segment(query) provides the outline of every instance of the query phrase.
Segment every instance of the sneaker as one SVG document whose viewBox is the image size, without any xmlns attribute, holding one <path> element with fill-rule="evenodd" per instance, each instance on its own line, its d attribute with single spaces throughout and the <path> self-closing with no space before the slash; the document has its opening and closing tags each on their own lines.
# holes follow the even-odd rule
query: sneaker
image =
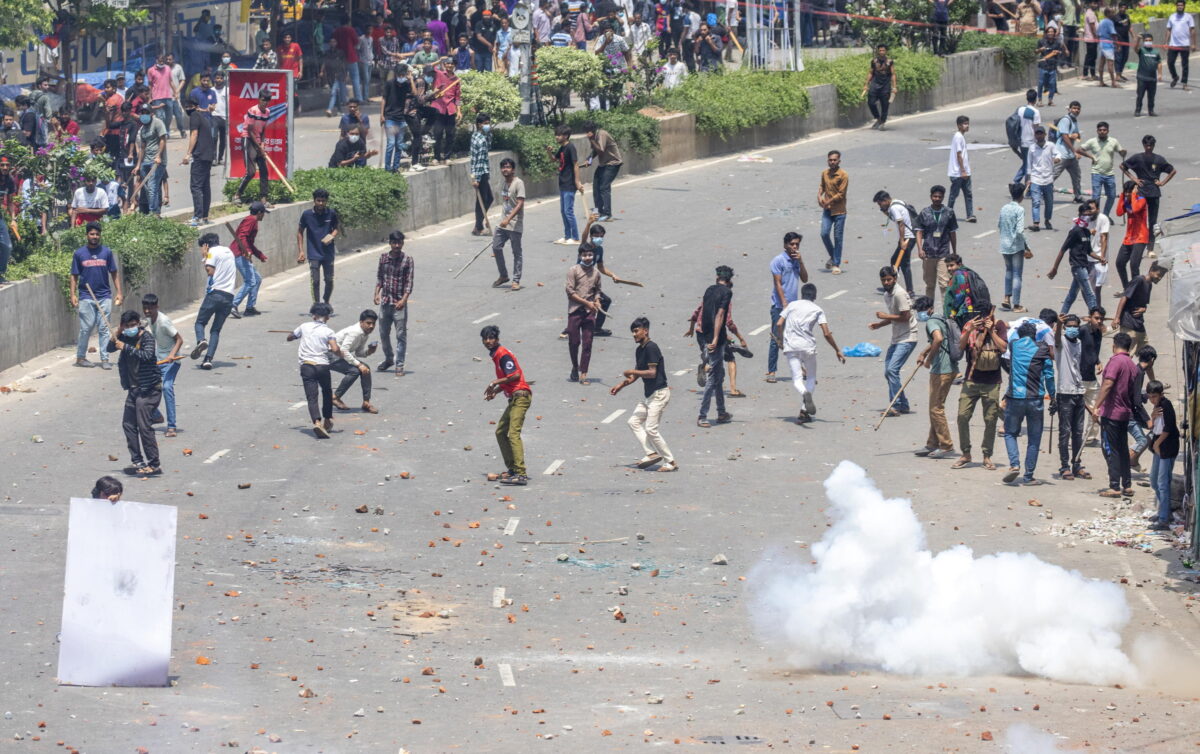
<svg viewBox="0 0 1200 754">
<path fill-rule="evenodd" d="M 1053 231 L 1054 229 L 1049 220 L 1046 220 L 1044 226 L 1047 231 Z"/>
<path fill-rule="evenodd" d="M 1142 114 L 1141 110 L 1135 110 L 1134 113 L 1134 117 L 1140 117 L 1143 115 Z"/>
<path fill-rule="evenodd" d="M 418 163 L 418 164 L 412 166 L 411 170 L 414 172 L 422 172 L 426 170 L 426 167 L 422 164 Z"/>
<path fill-rule="evenodd" d="M 696 373 L 696 380 L 698 387 L 705 387 L 707 380 L 706 369 L 706 365 L 703 361 L 697 364 Z"/>
<path fill-rule="evenodd" d="M 200 358 L 209 343 L 207 339 L 202 339 L 193 349 L 190 353 L 190 358 L 194 360 Z"/>
<path fill-rule="evenodd" d="M 499 288 L 503 286 L 508 283 L 510 279 L 507 277 L 501 275 L 492 285 L 493 288 Z"/>
<path fill-rule="evenodd" d="M 1013 484 L 1021 474 L 1020 470 L 1011 468 L 1008 472 L 1006 472 L 1002 479 L 1005 484 Z"/>
<path fill-rule="evenodd" d="M 376 371 L 381 372 L 386 372 L 394 366 L 394 363 L 391 359 L 386 360 L 377 367 Z"/>
<path fill-rule="evenodd" d="M 596 329 L 593 334 L 594 337 L 611 337 L 612 333 L 611 330 L 605 329 Z"/>
<path fill-rule="evenodd" d="M 914 455 L 921 457 L 928 457 L 938 449 L 927 446 L 916 451 L 914 451 Z"/>
<path fill-rule="evenodd" d="M 247 306 L 243 313 L 244 316 L 256 316 L 262 313 L 253 306 Z"/>
<path fill-rule="evenodd" d="M 329 439 L 331 435 L 320 420 L 313 422 L 313 430 L 318 439 Z"/>
<path fill-rule="evenodd" d="M 817 412 L 812 392 L 806 392 L 803 396 L 804 412 L 814 417 Z"/>
<path fill-rule="evenodd" d="M 837 266 L 833 266 L 830 270 L 831 274 L 836 275 L 838 275 L 842 274 L 842 270 Z"/>
<path fill-rule="evenodd" d="M 1169 524 L 1160 521 L 1156 521 L 1147 527 L 1151 531 L 1169 531 L 1170 529 Z"/>
<path fill-rule="evenodd" d="M 969 223 L 977 223 L 977 217 L 973 215 L 971 215 L 965 220 Z"/>
<path fill-rule="evenodd" d="M 527 475 L 523 474 L 515 474 L 509 477 L 499 480 L 501 484 L 512 486 L 524 486 L 528 484 L 529 479 Z"/>
<path fill-rule="evenodd" d="M 100 362 L 100 368 L 104 371 L 111 370 L 112 366 L 110 361 L 104 360 Z"/>
<path fill-rule="evenodd" d="M 572 369 L 568 378 L 568 381 L 573 382 L 579 382 L 579 373 L 577 369 Z"/>
<path fill-rule="evenodd" d="M 732 414 L 728 412 L 720 412 L 716 418 L 716 422 L 722 424 L 731 422 L 733 418 Z"/>
<path fill-rule="evenodd" d="M 73 366 L 85 368 L 89 368 L 93 366 L 91 362 L 85 358 L 77 358 Z"/>
<path fill-rule="evenodd" d="M 232 307 L 230 311 L 229 316 L 234 319 L 241 319 L 243 315 L 240 313 L 236 307 Z"/>
<path fill-rule="evenodd" d="M 192 227 L 198 227 L 202 225 L 202 222 L 200 218 L 192 217 L 187 224 Z"/>
<path fill-rule="evenodd" d="M 824 265 L 825 269 L 827 270 L 831 270 L 834 266 L 832 262 L 830 261 L 826 261 Z"/>
<path fill-rule="evenodd" d="M 204 370 L 213 370 L 213 364 L 210 360 L 206 360 L 201 364 L 200 368 Z"/>
</svg>

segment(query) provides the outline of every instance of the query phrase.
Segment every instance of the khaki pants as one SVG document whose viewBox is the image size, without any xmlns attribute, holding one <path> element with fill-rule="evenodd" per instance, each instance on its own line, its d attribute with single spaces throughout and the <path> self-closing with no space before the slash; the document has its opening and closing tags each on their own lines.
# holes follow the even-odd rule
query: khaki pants
<svg viewBox="0 0 1200 754">
<path fill-rule="evenodd" d="M 639 402 L 627 423 L 642 446 L 646 457 L 659 456 L 666 463 L 673 463 L 674 459 L 671 451 L 659 432 L 659 425 L 662 414 L 670 400 L 670 387 L 665 387 L 656 391 L 650 396 Z"/>
<path fill-rule="evenodd" d="M 523 443 L 521 433 L 525 417 L 531 405 L 531 392 L 520 390 L 513 393 L 506 408 L 496 426 L 495 435 L 506 468 L 514 475 L 526 475 L 526 470 Z"/>
<path fill-rule="evenodd" d="M 939 302 L 950 282 L 950 277 L 944 258 L 935 259 L 931 258 L 922 258 L 923 275 L 926 288 L 925 295 L 934 300 L 936 306 Z M 935 287 L 940 287 L 939 296 L 935 298 Z"/>
<path fill-rule="evenodd" d="M 954 446 L 950 433 L 945 411 L 945 401 L 957 375 L 957 372 L 944 374 L 930 374 L 929 407 L 930 430 L 926 447 L 944 450 L 952 450 Z"/>
<path fill-rule="evenodd" d="M 1100 426 L 1098 420 L 1093 417 L 1090 412 L 1085 411 L 1085 422 L 1084 443 L 1094 440 L 1098 440 L 1100 436 Z M 1084 396 L 1084 402 L 1086 407 L 1094 407 L 1098 396 L 1101 383 L 1100 378 L 1089 382 L 1084 382 L 1085 389 Z"/>
<path fill-rule="evenodd" d="M 969 455 L 971 450 L 970 431 L 970 421 L 974 414 L 976 403 L 982 401 L 983 406 L 984 430 L 981 446 L 983 458 L 991 458 L 993 454 L 997 422 L 1000 414 L 999 406 L 1000 384 L 984 384 L 968 381 L 963 383 L 959 399 L 957 416 L 960 450 L 964 456 Z"/>
<path fill-rule="evenodd" d="M 1137 353 L 1140 348 L 1146 344 L 1147 340 L 1145 331 L 1140 332 L 1121 326 L 1120 332 L 1128 334 L 1132 339 L 1132 345 L 1130 349 L 1129 354 L 1133 357 L 1135 362 L 1137 361 Z"/>
</svg>

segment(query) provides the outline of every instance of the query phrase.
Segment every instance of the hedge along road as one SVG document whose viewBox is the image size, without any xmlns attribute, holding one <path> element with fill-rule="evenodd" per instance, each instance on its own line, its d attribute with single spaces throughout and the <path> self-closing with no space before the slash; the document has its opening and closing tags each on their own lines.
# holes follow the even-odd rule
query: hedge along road
<svg viewBox="0 0 1200 754">
<path fill-rule="evenodd" d="M 293 328 L 308 305 L 304 275 L 281 276 L 259 300 L 264 317 L 228 322 L 213 373 L 186 362 L 178 382 L 181 437 L 163 443 L 164 477 L 127 483 L 127 499 L 180 505 L 180 533 L 173 689 L 122 693 L 52 688 L 52 673 L 67 499 L 124 464 L 118 425 L 122 396 L 112 372 L 58 369 L 6 405 L 8 467 L 29 472 L 11 479 L 2 544 L 22 563 L 0 616 L 14 637 L 1 657 L 12 694 L 12 730 L 37 730 L 80 748 L 120 744 L 205 752 L 233 739 L 243 746 L 262 728 L 287 747 L 440 750 L 460 741 L 488 742 L 475 748 L 517 752 L 536 736 L 579 737 L 582 750 L 606 750 L 634 742 L 744 735 L 842 750 L 929 751 L 1022 721 L 1079 741 L 1127 748 L 1191 732 L 1169 695 L 1057 684 L 1030 678 L 896 678 L 872 672 L 786 675 L 785 653 L 761 643 L 750 619 L 755 603 L 741 581 L 773 546 L 802 557 L 825 529 L 820 481 L 845 456 L 861 462 L 890 493 L 912 495 L 934 550 L 964 541 L 981 552 L 1018 548 L 1102 579 L 1115 571 L 1107 547 L 1059 549 L 1057 539 L 1033 535 L 1039 514 L 981 470 L 911 461 L 927 427 L 920 412 L 873 434 L 866 428 L 886 401 L 879 360 L 853 360 L 842 368 L 822 351 L 817 422 L 802 429 L 789 422 L 798 404 L 790 384 L 761 382 L 766 333 L 750 338 L 756 358 L 740 361 L 739 386 L 751 397 L 730 403 L 733 424 L 698 433 L 691 377 L 674 373 L 694 366 L 695 346 L 680 335 L 716 263 L 735 267 L 735 318 L 747 334 L 767 322 L 770 261 L 785 231 L 797 228 L 831 325 L 843 346 L 876 337 L 864 327 L 879 306 L 875 273 L 891 245 L 869 196 L 880 187 L 917 204 L 947 163 L 944 147 L 960 110 L 973 116 L 972 141 L 995 143 L 1019 94 L 896 119 L 894 130 L 837 132 L 761 151 L 772 163 L 707 160 L 617 184 L 605 262 L 646 289 L 613 289 L 614 339 L 598 340 L 588 389 L 566 382 L 562 279 L 574 250 L 549 244 L 560 229 L 555 205 L 537 202 L 526 216 L 526 290 L 512 294 L 487 287 L 495 275 L 484 257 L 454 284 L 451 276 L 479 246 L 463 220 L 413 234 L 407 247 L 417 261 L 406 378 L 376 375 L 378 415 L 338 414 L 333 441 L 319 443 L 306 433 L 293 346 L 264 330 Z M 643 313 L 662 347 L 674 394 L 662 429 L 683 470 L 670 476 L 630 470 L 637 449 L 626 426 L 602 421 L 637 398 L 605 392 L 633 361 L 627 322 Z M 492 371 L 473 322 L 489 314 L 535 384 L 525 443 L 534 481 L 527 489 L 495 489 L 481 478 L 496 467 L 492 424 L 502 407 L 479 400 Z M 1156 122 L 1114 117 L 1130 94 L 1067 85 L 1064 95 L 1084 101 L 1084 131 L 1103 113 L 1126 145 L 1152 127 L 1169 157 L 1180 151 L 1196 107 L 1182 96 L 1164 98 Z M 829 148 L 840 148 L 851 178 L 846 275 L 821 274 L 815 185 Z M 371 299 L 375 252 L 346 257 L 338 268 L 335 327 L 345 327 Z M 993 226 L 1014 157 L 974 152 L 979 231 Z M 1040 276 L 1062 235 L 1040 233 L 1025 277 L 1029 304 L 1056 303 L 1064 292 Z M 1038 496 L 1059 520 L 1093 516 L 1095 498 L 1055 483 Z M 995 287 L 1001 266 L 991 238 L 962 233 L 964 256 Z M 1157 608 L 1186 632 L 1192 617 L 1153 588 Z M 1154 617 L 1141 601 L 1130 600 L 1136 630 Z M 385 510 L 380 517 L 351 512 L 362 503 Z M 1165 307 L 1151 307 L 1150 326 L 1160 328 Z M 619 605 L 628 622 L 614 621 L 607 608 Z M 1098 694 L 1120 712 L 1099 712 Z M 1168 189 L 1168 209 L 1185 202 Z"/>
</svg>

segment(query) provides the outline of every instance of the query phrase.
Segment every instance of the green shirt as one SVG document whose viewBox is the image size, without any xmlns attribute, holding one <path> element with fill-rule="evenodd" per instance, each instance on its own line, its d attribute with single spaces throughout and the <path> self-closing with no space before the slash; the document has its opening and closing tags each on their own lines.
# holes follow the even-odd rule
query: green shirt
<svg viewBox="0 0 1200 754">
<path fill-rule="evenodd" d="M 1143 47 L 1137 47 L 1137 53 L 1138 57 L 1137 80 L 1142 81 L 1155 81 L 1158 79 L 1159 69 L 1162 63 L 1161 55 L 1156 49 L 1152 48 L 1148 49 Z"/>
<path fill-rule="evenodd" d="M 422 50 L 415 53 L 411 56 L 409 61 L 412 66 L 419 66 L 436 63 L 439 59 L 439 54 L 435 51 L 431 51 L 427 53 Z"/>
<path fill-rule="evenodd" d="M 1111 136 L 1102 142 L 1096 137 L 1091 138 L 1080 146 L 1080 150 L 1093 156 L 1094 160 L 1092 167 L 1092 173 L 1107 176 L 1113 175 L 1114 154 L 1122 150 L 1118 141 Z"/>
<path fill-rule="evenodd" d="M 939 348 L 931 355 L 930 364 L 930 373 L 935 374 L 951 374 L 956 372 L 955 364 L 950 358 L 948 344 L 946 340 L 949 334 L 945 321 L 939 318 L 932 317 L 926 321 L 926 329 L 929 342 L 933 343 L 933 333 L 941 330 L 943 341 Z"/>
</svg>

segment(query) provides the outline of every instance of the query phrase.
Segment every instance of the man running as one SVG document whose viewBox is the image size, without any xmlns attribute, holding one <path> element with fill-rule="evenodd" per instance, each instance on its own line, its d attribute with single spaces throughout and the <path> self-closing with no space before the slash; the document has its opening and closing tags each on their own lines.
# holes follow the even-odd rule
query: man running
<svg viewBox="0 0 1200 754">
<path fill-rule="evenodd" d="M 485 390 L 484 399 L 489 401 L 502 391 L 509 401 L 496 426 L 495 435 L 506 469 L 498 476 L 501 484 L 523 486 L 529 482 L 526 470 L 523 442 L 521 434 L 525 417 L 531 405 L 531 388 L 525 380 L 522 370 L 514 355 L 499 343 L 500 329 L 496 326 L 485 326 L 480 334 L 483 345 L 489 352 L 495 367 L 496 379 L 490 382 Z"/>
<path fill-rule="evenodd" d="M 236 280 L 236 266 L 232 250 L 219 244 L 218 234 L 209 232 L 201 236 L 198 243 L 205 260 L 204 267 L 209 276 L 207 292 L 201 304 L 194 326 L 194 331 L 197 342 L 189 357 L 194 360 L 203 357 L 200 369 L 213 370 L 213 362 L 222 328 L 232 309 Z M 211 319 L 212 325 L 206 338 L 205 332 Z"/>
<path fill-rule="evenodd" d="M 336 335 L 327 323 L 333 309 L 325 302 L 316 302 L 310 308 L 311 321 L 301 324 L 287 337 L 286 341 L 300 340 L 298 355 L 301 377 L 315 436 L 319 439 L 329 439 L 332 427 L 333 403 L 330 366 L 330 352 L 338 357 L 342 356 Z M 318 391 L 322 402 L 318 406 Z"/>
<path fill-rule="evenodd" d="M 725 264 L 716 268 L 716 282 L 707 288 L 703 297 L 703 307 L 699 329 L 704 335 L 704 346 L 707 362 L 707 377 L 701 399 L 697 425 L 702 428 L 709 428 L 713 425 L 707 419 L 710 405 L 715 398 L 717 411 L 716 423 L 729 423 L 733 416 L 725 410 L 725 397 L 723 389 L 724 373 L 724 354 L 727 344 L 727 324 L 732 297 L 732 285 L 733 269 Z"/>
<path fill-rule="evenodd" d="M 808 283 L 809 276 L 800 253 L 800 247 L 803 237 L 800 233 L 789 231 L 783 238 L 784 250 L 773 258 L 770 267 L 773 282 L 771 302 L 770 321 L 774 322 L 778 319 L 784 307 L 798 298 L 799 283 Z M 766 382 L 775 384 L 779 350 L 776 338 L 772 335 L 768 348 L 768 357 Z"/>
<path fill-rule="evenodd" d="M 832 334 L 823 311 L 815 302 L 817 291 L 815 284 L 807 283 L 802 286 L 799 299 L 788 304 L 774 324 L 774 328 L 782 333 L 784 354 L 788 361 L 792 376 L 793 385 L 800 394 L 803 407 L 797 417 L 797 424 L 810 423 L 817 412 L 814 395 L 817 373 L 817 360 L 815 330 L 818 324 L 825 339 L 834 350 L 839 361 L 844 364 L 845 359 Z"/>
<path fill-rule="evenodd" d="M 650 340 L 648 318 L 638 317 L 630 326 L 633 337 L 638 346 L 635 353 L 635 368 L 623 372 L 624 380 L 613 387 L 610 392 L 613 396 L 639 379 L 643 381 L 644 399 L 639 402 L 627 423 L 644 449 L 644 456 L 636 464 L 639 469 L 646 469 L 659 463 L 660 472 L 672 472 L 678 470 L 678 466 L 668 446 L 659 432 L 659 424 L 663 413 L 670 400 L 670 389 L 667 382 L 665 362 L 657 344 Z"/>
</svg>

